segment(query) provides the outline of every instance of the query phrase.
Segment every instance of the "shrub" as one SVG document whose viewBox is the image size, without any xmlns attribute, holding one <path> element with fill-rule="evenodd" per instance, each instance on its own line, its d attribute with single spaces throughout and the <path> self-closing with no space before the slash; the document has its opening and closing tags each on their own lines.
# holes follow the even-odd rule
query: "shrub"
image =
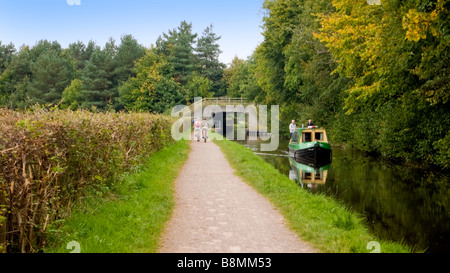
<svg viewBox="0 0 450 273">
<path fill-rule="evenodd" d="M 6 236 L 0 238 L 0 245 L 9 252 L 36 252 L 45 244 L 45 236 L 48 225 L 54 220 L 62 218 L 70 209 L 72 204 L 83 195 L 83 191 L 89 187 L 112 187 L 118 176 L 140 162 L 152 153 L 173 142 L 170 134 L 172 119 L 163 116 L 140 113 L 93 113 L 85 111 L 70 111 L 34 109 L 28 112 L 17 112 L 0 108 L 0 192 L 4 193 L 0 199 L 0 231 L 6 227 Z"/>
</svg>

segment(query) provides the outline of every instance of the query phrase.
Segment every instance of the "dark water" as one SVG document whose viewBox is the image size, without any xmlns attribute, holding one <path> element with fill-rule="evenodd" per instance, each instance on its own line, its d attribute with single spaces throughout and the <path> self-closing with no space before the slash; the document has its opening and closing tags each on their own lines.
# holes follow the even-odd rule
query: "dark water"
<svg viewBox="0 0 450 273">
<path fill-rule="evenodd" d="M 450 253 L 450 213 L 448 209 L 450 188 L 450 174 L 399 165 L 386 162 L 365 155 L 361 152 L 355 150 L 333 147 L 333 156 L 331 165 L 326 167 L 324 171 L 311 174 L 317 178 L 316 183 L 309 183 L 308 178 L 312 177 L 304 165 L 300 165 L 294 161 L 290 163 L 287 148 L 289 140 L 281 140 L 279 150 L 272 152 L 260 152 L 260 141 L 237 141 L 252 150 L 274 166 L 282 173 L 288 176 L 302 187 L 314 194 L 325 194 L 343 202 L 349 207 L 366 217 L 368 226 L 373 234 L 382 239 L 399 242 L 405 242 L 409 245 L 421 249 L 426 249 L 426 253 Z"/>
</svg>

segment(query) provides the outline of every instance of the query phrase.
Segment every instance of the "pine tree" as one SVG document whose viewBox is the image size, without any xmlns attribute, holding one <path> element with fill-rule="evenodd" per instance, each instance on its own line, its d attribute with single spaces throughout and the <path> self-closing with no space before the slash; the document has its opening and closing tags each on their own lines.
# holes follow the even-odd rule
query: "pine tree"
<svg viewBox="0 0 450 273">
<path fill-rule="evenodd" d="M 82 94 L 82 103 L 81 107 L 85 109 L 90 109 L 94 107 L 102 110 L 106 109 L 107 105 L 111 103 L 112 97 L 112 83 L 111 78 L 113 66 L 114 48 L 113 43 L 110 42 L 108 46 L 102 51 L 98 46 L 93 53 L 89 61 L 87 62 L 82 74 L 81 80 L 83 81 Z"/>
<path fill-rule="evenodd" d="M 146 49 L 141 45 L 137 41 L 134 37 L 130 35 L 126 35 L 121 38 L 121 44 L 117 47 L 117 51 L 114 58 L 114 68 L 111 80 L 112 82 L 111 94 L 112 96 L 112 107 L 117 110 L 123 109 L 123 105 L 120 103 L 119 96 L 119 86 L 129 79 L 130 77 L 134 77 L 136 74 L 134 68 L 136 63 L 139 59 L 145 55 Z"/>
<path fill-rule="evenodd" d="M 13 44 L 6 45 L 2 45 L 2 43 L 0 40 L 0 106 L 5 105 L 7 105 L 9 100 L 10 92 L 7 91 L 6 86 L 9 79 L 9 74 L 6 72 L 4 76 L 3 74 L 4 72 L 10 64 L 13 58 L 16 51 L 16 50 Z"/>
<path fill-rule="evenodd" d="M 77 71 L 77 72 L 81 73 L 85 66 L 87 61 L 89 61 L 90 58 L 95 49 L 96 45 L 94 41 L 90 41 L 87 46 L 83 43 L 83 42 L 79 41 L 78 42 L 69 44 L 69 46 L 66 50 L 68 55 L 72 58 L 75 63 L 75 67 Z"/>
<path fill-rule="evenodd" d="M 0 75 L 4 71 L 12 60 L 13 57 L 16 50 L 13 44 L 11 43 L 8 45 L 2 45 L 2 43 L 0 40 Z"/>
<path fill-rule="evenodd" d="M 173 66 L 174 70 L 174 79 L 182 85 L 186 84 L 190 75 L 195 69 L 195 65 L 194 44 L 197 34 L 192 34 L 192 23 L 188 23 L 184 20 L 180 25 L 177 30 L 172 32 L 171 39 L 167 42 L 173 42 L 173 44 L 168 43 L 167 47 L 169 51 L 168 60 Z"/>
<path fill-rule="evenodd" d="M 4 105 L 15 108 L 23 108 L 27 105 L 26 98 L 26 94 L 31 77 L 31 70 L 30 66 L 31 62 L 31 57 L 30 50 L 28 46 L 24 46 L 20 48 L 18 53 L 12 56 L 11 61 L 3 72 L 0 76 L 0 87 L 1 105 Z"/>
<path fill-rule="evenodd" d="M 116 79 L 117 83 L 122 83 L 126 81 L 130 76 L 135 76 L 134 68 L 135 62 L 145 55 L 146 51 L 144 47 L 137 42 L 131 35 L 126 35 L 122 37 L 120 46 L 118 46 L 114 61 L 116 67 L 114 71 L 114 76 Z"/>
<path fill-rule="evenodd" d="M 48 44 L 45 42 L 38 46 L 35 51 L 31 51 L 32 55 L 37 51 L 41 52 L 36 59 L 31 65 L 32 78 L 27 95 L 30 97 L 30 103 L 32 104 L 36 103 L 43 104 L 58 104 L 61 100 L 63 91 L 71 83 L 73 72 L 73 67 L 69 58 L 61 55 L 61 47 L 55 46 L 56 42 L 52 44 Z"/>
<path fill-rule="evenodd" d="M 211 25 L 205 29 L 202 36 L 197 41 L 197 45 L 195 50 L 197 58 L 197 70 L 202 76 L 207 78 L 213 82 L 212 90 L 216 96 L 220 96 L 225 94 L 225 83 L 223 79 L 223 70 L 227 66 L 219 61 L 219 55 L 223 52 L 220 50 L 220 46 L 217 42 L 222 38 L 216 35 L 213 31 L 213 26 Z"/>
</svg>

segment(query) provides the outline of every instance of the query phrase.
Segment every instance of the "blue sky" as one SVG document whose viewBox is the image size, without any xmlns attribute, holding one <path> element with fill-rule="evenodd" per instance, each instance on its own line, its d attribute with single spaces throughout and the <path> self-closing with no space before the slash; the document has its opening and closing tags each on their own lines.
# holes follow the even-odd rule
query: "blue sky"
<svg viewBox="0 0 450 273">
<path fill-rule="evenodd" d="M 103 46 L 111 36 L 118 41 L 123 34 L 132 34 L 143 46 L 150 47 L 162 33 L 175 28 L 184 20 L 193 24 L 193 31 L 200 35 L 207 26 L 213 24 L 215 33 L 223 37 L 220 41 L 222 53 L 220 60 L 225 63 L 229 63 L 235 55 L 243 59 L 250 55 L 257 46 L 263 39 L 261 33 L 263 0 L 0 0 L 0 40 L 4 44 L 13 43 L 18 49 L 22 44 L 31 45 L 42 39 L 57 41 L 65 48 L 72 42 L 81 41 L 87 43 L 90 39 Z"/>
</svg>

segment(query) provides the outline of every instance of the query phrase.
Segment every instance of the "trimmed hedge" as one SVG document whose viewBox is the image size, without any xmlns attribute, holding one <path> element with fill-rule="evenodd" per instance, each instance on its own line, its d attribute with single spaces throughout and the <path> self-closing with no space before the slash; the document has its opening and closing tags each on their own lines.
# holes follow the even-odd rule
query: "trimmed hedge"
<svg viewBox="0 0 450 273">
<path fill-rule="evenodd" d="M 69 212 L 73 203 L 83 196 L 84 190 L 90 187 L 111 187 L 120 175 L 140 163 L 152 153 L 174 142 L 170 135 L 173 119 L 164 116 L 141 113 L 94 113 L 86 111 L 36 110 L 29 112 L 18 112 L 0 108 L 0 252 L 37 252 L 46 244 L 46 230 L 51 222 L 61 218 Z"/>
</svg>

